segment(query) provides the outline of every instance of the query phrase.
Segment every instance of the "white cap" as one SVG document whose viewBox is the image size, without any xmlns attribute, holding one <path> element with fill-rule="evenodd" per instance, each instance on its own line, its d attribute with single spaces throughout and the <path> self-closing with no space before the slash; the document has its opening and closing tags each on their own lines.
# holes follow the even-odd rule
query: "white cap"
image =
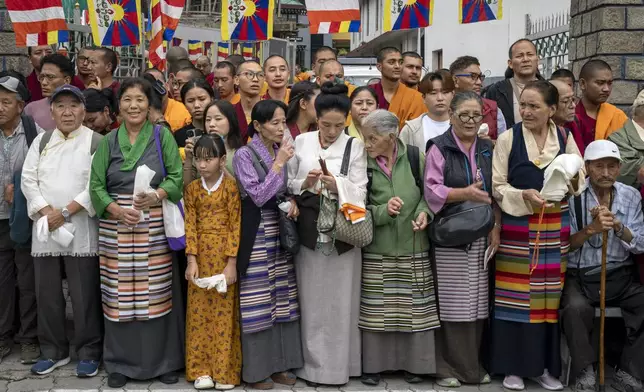
<svg viewBox="0 0 644 392">
<path fill-rule="evenodd" d="M 592 161 L 604 158 L 614 158 L 622 161 L 618 148 L 616 144 L 610 141 L 606 140 L 596 140 L 588 145 L 585 151 L 584 160 L 587 161 Z"/>
</svg>

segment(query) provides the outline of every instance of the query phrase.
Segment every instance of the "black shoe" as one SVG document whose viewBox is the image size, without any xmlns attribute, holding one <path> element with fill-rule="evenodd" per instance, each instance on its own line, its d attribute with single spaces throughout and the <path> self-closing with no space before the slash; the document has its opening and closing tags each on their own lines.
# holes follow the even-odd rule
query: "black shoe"
<svg viewBox="0 0 644 392">
<path fill-rule="evenodd" d="M 321 384 L 314 382 L 310 381 L 306 381 L 306 385 L 313 388 L 316 388 L 321 386 Z"/>
<path fill-rule="evenodd" d="M 30 343 L 25 343 L 21 345 L 21 364 L 33 364 L 37 363 L 38 359 L 40 358 L 41 352 L 38 344 Z"/>
<path fill-rule="evenodd" d="M 379 384 L 380 380 L 380 374 L 376 373 L 375 374 L 363 373 L 361 378 L 361 382 L 365 385 L 372 386 L 376 386 Z"/>
<path fill-rule="evenodd" d="M 178 383 L 179 379 L 178 374 L 175 372 L 169 372 L 160 376 L 159 377 L 159 381 L 163 383 L 164 384 L 174 384 Z"/>
<path fill-rule="evenodd" d="M 11 346 L 7 344 L 1 343 L 0 346 L 0 363 L 1 363 L 4 357 L 8 356 L 11 352 Z"/>
<path fill-rule="evenodd" d="M 125 375 L 118 373 L 110 373 L 108 376 L 108 386 L 111 388 L 121 388 L 126 385 L 127 381 L 127 377 Z"/>
<path fill-rule="evenodd" d="M 423 382 L 423 378 L 422 377 L 412 373 L 406 372 L 405 371 L 404 379 L 407 383 L 414 384 Z"/>
</svg>

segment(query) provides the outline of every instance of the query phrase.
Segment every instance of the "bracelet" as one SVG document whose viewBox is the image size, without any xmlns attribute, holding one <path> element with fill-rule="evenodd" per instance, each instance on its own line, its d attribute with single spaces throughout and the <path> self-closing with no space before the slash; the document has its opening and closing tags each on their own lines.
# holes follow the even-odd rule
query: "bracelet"
<svg viewBox="0 0 644 392">
<path fill-rule="evenodd" d="M 616 231 L 613 232 L 615 232 L 615 236 L 621 239 L 623 237 L 625 230 L 625 226 L 626 225 L 622 224 L 620 230 Z"/>
<path fill-rule="evenodd" d="M 154 190 L 154 193 L 156 197 L 156 203 L 160 203 L 161 202 L 161 198 L 157 190 Z"/>
</svg>

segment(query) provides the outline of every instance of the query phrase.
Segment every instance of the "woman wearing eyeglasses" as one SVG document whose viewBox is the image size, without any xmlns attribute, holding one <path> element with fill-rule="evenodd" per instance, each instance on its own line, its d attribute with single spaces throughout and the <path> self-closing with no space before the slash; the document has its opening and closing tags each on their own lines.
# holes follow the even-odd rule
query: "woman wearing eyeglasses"
<svg viewBox="0 0 644 392">
<path fill-rule="evenodd" d="M 496 257 L 494 303 L 491 327 L 491 372 L 506 375 L 502 386 L 511 390 L 524 390 L 524 377 L 531 377 L 544 388 L 550 390 L 560 390 L 564 387 L 558 379 L 561 370 L 560 343 L 560 330 L 558 322 L 558 312 L 569 250 L 570 222 L 567 198 L 557 202 L 545 201 L 538 192 L 543 188 L 545 170 L 556 157 L 562 154 L 581 155 L 571 133 L 560 131 L 552 120 L 557 110 L 559 95 L 556 87 L 545 81 L 534 81 L 526 85 L 519 99 L 522 121 L 498 138 L 493 159 L 493 194 L 503 212 L 500 247 Z M 569 193 L 578 195 L 584 186 L 585 174 L 582 168 L 569 186 Z"/>
<path fill-rule="evenodd" d="M 484 257 L 486 248 L 491 247 L 494 251 L 499 245 L 500 227 L 496 224 L 491 232 L 466 232 L 467 227 L 460 231 L 473 241 L 458 247 L 451 247 L 434 241 L 440 320 L 441 328 L 436 331 L 436 365 L 437 383 L 443 387 L 458 387 L 463 383 L 490 383 L 490 377 L 483 367 L 479 353 L 484 326 L 488 316 L 488 274 L 485 268 Z M 434 222 L 454 214 L 454 210 L 466 202 L 477 203 L 484 208 L 491 205 L 496 221 L 500 216 L 500 211 L 492 199 L 492 142 L 478 137 L 477 133 L 483 118 L 482 111 L 483 104 L 479 94 L 469 91 L 455 94 L 449 109 L 451 127 L 441 135 L 429 141 L 426 162 L 424 195 L 430 209 L 435 215 Z"/>
</svg>

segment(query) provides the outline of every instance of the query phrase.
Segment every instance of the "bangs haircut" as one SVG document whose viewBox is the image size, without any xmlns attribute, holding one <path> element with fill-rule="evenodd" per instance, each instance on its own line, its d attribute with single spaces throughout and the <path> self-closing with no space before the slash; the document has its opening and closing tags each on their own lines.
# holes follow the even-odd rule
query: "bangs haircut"
<svg viewBox="0 0 644 392">
<path fill-rule="evenodd" d="M 454 91 L 455 87 L 451 73 L 448 71 L 442 69 L 426 74 L 418 85 L 418 90 L 422 95 L 428 94 L 434 90 L 433 86 L 433 82 L 437 80 L 442 82 L 442 90 L 443 90 L 449 93 Z"/>
<path fill-rule="evenodd" d="M 200 159 L 205 159 L 220 158 L 226 155 L 226 151 L 224 142 L 222 138 L 218 135 L 208 134 L 204 134 L 197 140 L 194 146 L 194 154 L 195 158 Z"/>
<path fill-rule="evenodd" d="M 254 122 L 256 121 L 260 124 L 265 124 L 271 121 L 275 115 L 276 110 L 280 108 L 284 111 L 285 115 L 288 111 L 287 105 L 281 101 L 273 100 L 262 100 L 257 103 L 253 108 L 251 114 L 251 124 L 249 125 L 248 132 L 249 137 L 253 137 L 257 132 L 254 126 Z"/>
</svg>

